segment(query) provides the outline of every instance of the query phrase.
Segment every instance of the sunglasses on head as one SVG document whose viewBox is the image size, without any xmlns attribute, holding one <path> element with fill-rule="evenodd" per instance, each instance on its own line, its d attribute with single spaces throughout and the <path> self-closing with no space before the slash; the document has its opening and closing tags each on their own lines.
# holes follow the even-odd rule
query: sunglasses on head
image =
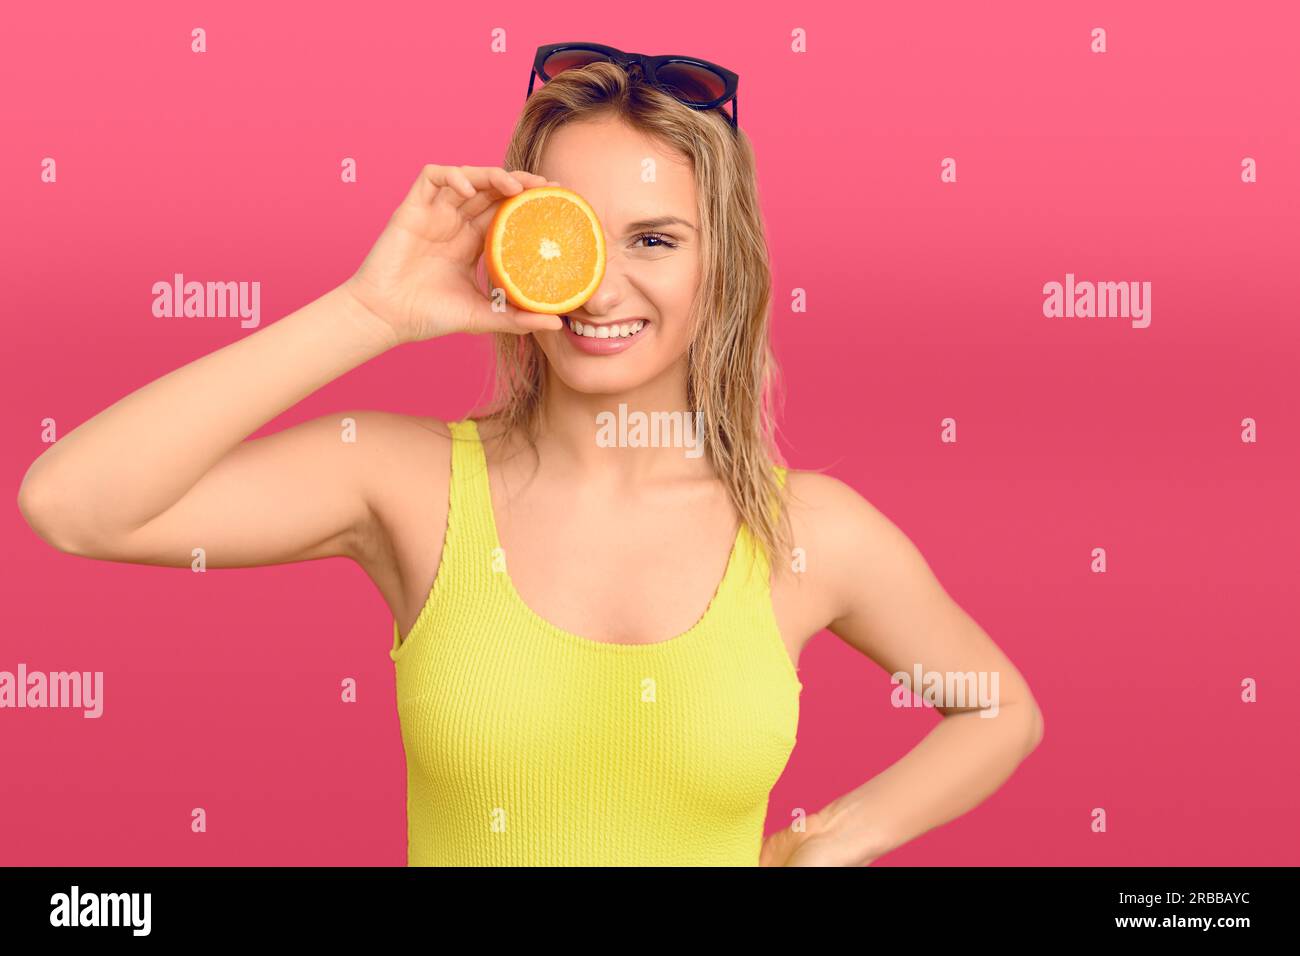
<svg viewBox="0 0 1300 956">
<path fill-rule="evenodd" d="M 733 104 L 730 114 L 723 110 L 733 130 L 738 132 L 738 75 L 716 64 L 695 57 L 671 55 L 648 56 L 640 53 L 627 53 L 606 45 L 582 41 L 541 45 L 536 52 L 529 83 L 528 96 L 532 94 L 536 78 L 548 81 L 564 70 L 600 61 L 613 62 L 630 71 L 635 65 L 647 81 L 691 108 L 701 110 L 720 108 L 729 101 Z"/>
</svg>

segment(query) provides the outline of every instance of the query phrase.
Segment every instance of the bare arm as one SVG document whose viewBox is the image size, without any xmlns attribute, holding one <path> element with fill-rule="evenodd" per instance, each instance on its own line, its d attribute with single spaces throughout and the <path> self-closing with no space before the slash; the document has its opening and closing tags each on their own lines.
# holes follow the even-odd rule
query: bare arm
<svg viewBox="0 0 1300 956">
<path fill-rule="evenodd" d="M 983 676 L 994 701 L 938 699 L 936 709 L 945 718 L 902 758 L 856 789 L 832 801 L 809 820 L 807 848 L 794 848 L 794 865 L 864 865 L 920 835 L 971 810 L 998 789 L 1041 740 L 1043 718 L 1024 678 L 979 625 L 947 594 L 914 544 L 891 521 L 841 481 L 815 474 L 795 474 L 790 488 L 810 503 L 808 554 L 816 553 L 829 578 L 823 582 L 838 610 L 828 629 L 891 673 L 912 675 L 919 664 L 923 677 L 932 673 Z M 924 686 L 912 689 L 924 697 Z"/>
<path fill-rule="evenodd" d="M 371 453 L 391 416 L 380 413 L 338 413 L 249 442 L 247 436 L 321 386 L 397 344 L 460 331 L 524 333 L 559 321 L 512 308 L 497 313 L 473 277 L 486 226 L 504 196 L 547 182 L 542 177 L 490 167 L 426 166 L 355 276 L 287 317 L 166 375 L 128 395 L 60 439 L 30 466 L 19 492 L 19 509 L 40 537 L 62 551 L 108 560 L 176 566 L 189 565 L 193 547 L 205 548 L 209 566 L 222 567 L 280 563 L 336 555 L 357 556 L 362 540 L 374 531 L 374 503 L 385 457 Z M 357 418 L 357 442 L 344 442 L 343 417 Z"/>
<path fill-rule="evenodd" d="M 360 525 L 365 511 L 350 450 L 329 421 L 319 420 L 247 443 L 248 435 L 325 384 L 398 343 L 391 329 L 373 317 L 340 286 L 270 326 L 179 368 L 126 396 L 61 438 L 31 465 L 20 489 L 19 506 L 37 534 L 60 550 L 101 559 L 178 566 L 189 565 L 191 547 L 205 547 L 211 566 L 241 566 L 341 553 L 341 538 Z"/>
</svg>

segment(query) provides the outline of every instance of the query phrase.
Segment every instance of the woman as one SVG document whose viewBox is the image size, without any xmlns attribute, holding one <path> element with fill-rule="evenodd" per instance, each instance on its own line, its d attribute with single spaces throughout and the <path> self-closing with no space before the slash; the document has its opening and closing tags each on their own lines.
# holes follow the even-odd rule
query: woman
<svg viewBox="0 0 1300 956">
<path fill-rule="evenodd" d="M 771 439 L 768 268 L 750 144 L 726 110 L 650 73 L 658 61 L 619 55 L 539 71 L 547 84 L 529 96 L 502 167 L 426 165 L 355 275 L 274 324 L 158 379 L 84 423 L 39 457 L 24 480 L 19 506 L 38 535 L 61 551 L 105 560 L 184 567 L 202 546 L 209 567 L 246 567 L 341 556 L 358 562 L 393 611 L 397 700 L 408 767 L 408 861 L 413 864 L 861 865 L 971 808 L 997 788 L 1037 743 L 1043 723 L 1026 683 L 983 631 L 946 594 L 906 535 L 850 488 L 830 477 L 780 468 Z M 801 689 L 796 668 L 805 641 L 826 627 L 890 672 L 945 671 L 1001 675 L 996 713 L 939 699 L 945 720 L 900 761 L 862 786 L 764 839 L 767 798 L 795 743 Z M 504 198 L 547 183 L 575 190 L 593 206 L 607 234 L 608 268 L 593 298 L 561 318 L 496 307 L 476 276 L 486 228 Z M 331 380 L 397 345 L 461 332 L 495 334 L 498 347 L 498 400 L 485 415 L 448 422 L 365 409 L 332 414 L 250 442 L 246 436 Z M 598 422 L 619 410 L 697 414 L 705 454 L 662 445 L 605 447 Z M 578 338 L 602 327 L 627 344 L 595 355 Z"/>
</svg>

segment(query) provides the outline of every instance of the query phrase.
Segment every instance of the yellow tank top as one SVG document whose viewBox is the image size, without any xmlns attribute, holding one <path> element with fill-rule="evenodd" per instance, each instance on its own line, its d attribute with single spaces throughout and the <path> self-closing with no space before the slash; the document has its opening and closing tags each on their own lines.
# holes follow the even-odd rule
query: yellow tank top
<svg viewBox="0 0 1300 956">
<path fill-rule="evenodd" d="M 779 633 L 770 598 L 768 564 L 742 522 L 723 577 L 706 612 L 687 632 L 658 643 L 629 645 L 597 641 L 562 630 L 535 614 L 515 591 L 496 535 L 484 452 L 474 420 L 449 423 L 453 434 L 449 516 L 440 567 L 423 609 L 405 640 L 394 620 L 396 699 L 407 766 L 408 864 L 460 866 L 601 866 L 758 865 L 769 794 L 795 746 L 802 684 Z"/>
</svg>

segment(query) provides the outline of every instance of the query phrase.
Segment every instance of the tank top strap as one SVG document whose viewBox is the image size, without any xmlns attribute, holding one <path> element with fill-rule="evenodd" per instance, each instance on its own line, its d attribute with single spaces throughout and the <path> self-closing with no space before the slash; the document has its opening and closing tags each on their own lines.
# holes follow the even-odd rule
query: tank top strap
<svg viewBox="0 0 1300 956">
<path fill-rule="evenodd" d="M 443 563 L 449 565 L 449 575 L 466 580 L 483 580 L 490 576 L 497 556 L 493 553 L 497 546 L 491 503 L 486 457 L 476 422 L 471 418 L 447 423 L 452 435 L 451 470 L 448 521 Z"/>
<path fill-rule="evenodd" d="M 486 456 L 476 421 L 468 418 L 447 423 L 452 435 L 451 473 L 448 522 L 441 565 L 446 568 L 445 578 L 457 580 L 460 587 L 494 587 L 501 577 L 493 572 L 503 566 L 502 557 L 495 552 L 499 547 L 492 508 Z M 715 598 L 715 603 L 752 600 L 755 594 L 766 594 L 770 587 L 770 564 L 748 525 L 742 521 Z M 787 468 L 773 464 L 778 484 L 783 489 L 786 482 Z M 773 501 L 772 514 L 777 514 L 777 503 Z"/>
</svg>

